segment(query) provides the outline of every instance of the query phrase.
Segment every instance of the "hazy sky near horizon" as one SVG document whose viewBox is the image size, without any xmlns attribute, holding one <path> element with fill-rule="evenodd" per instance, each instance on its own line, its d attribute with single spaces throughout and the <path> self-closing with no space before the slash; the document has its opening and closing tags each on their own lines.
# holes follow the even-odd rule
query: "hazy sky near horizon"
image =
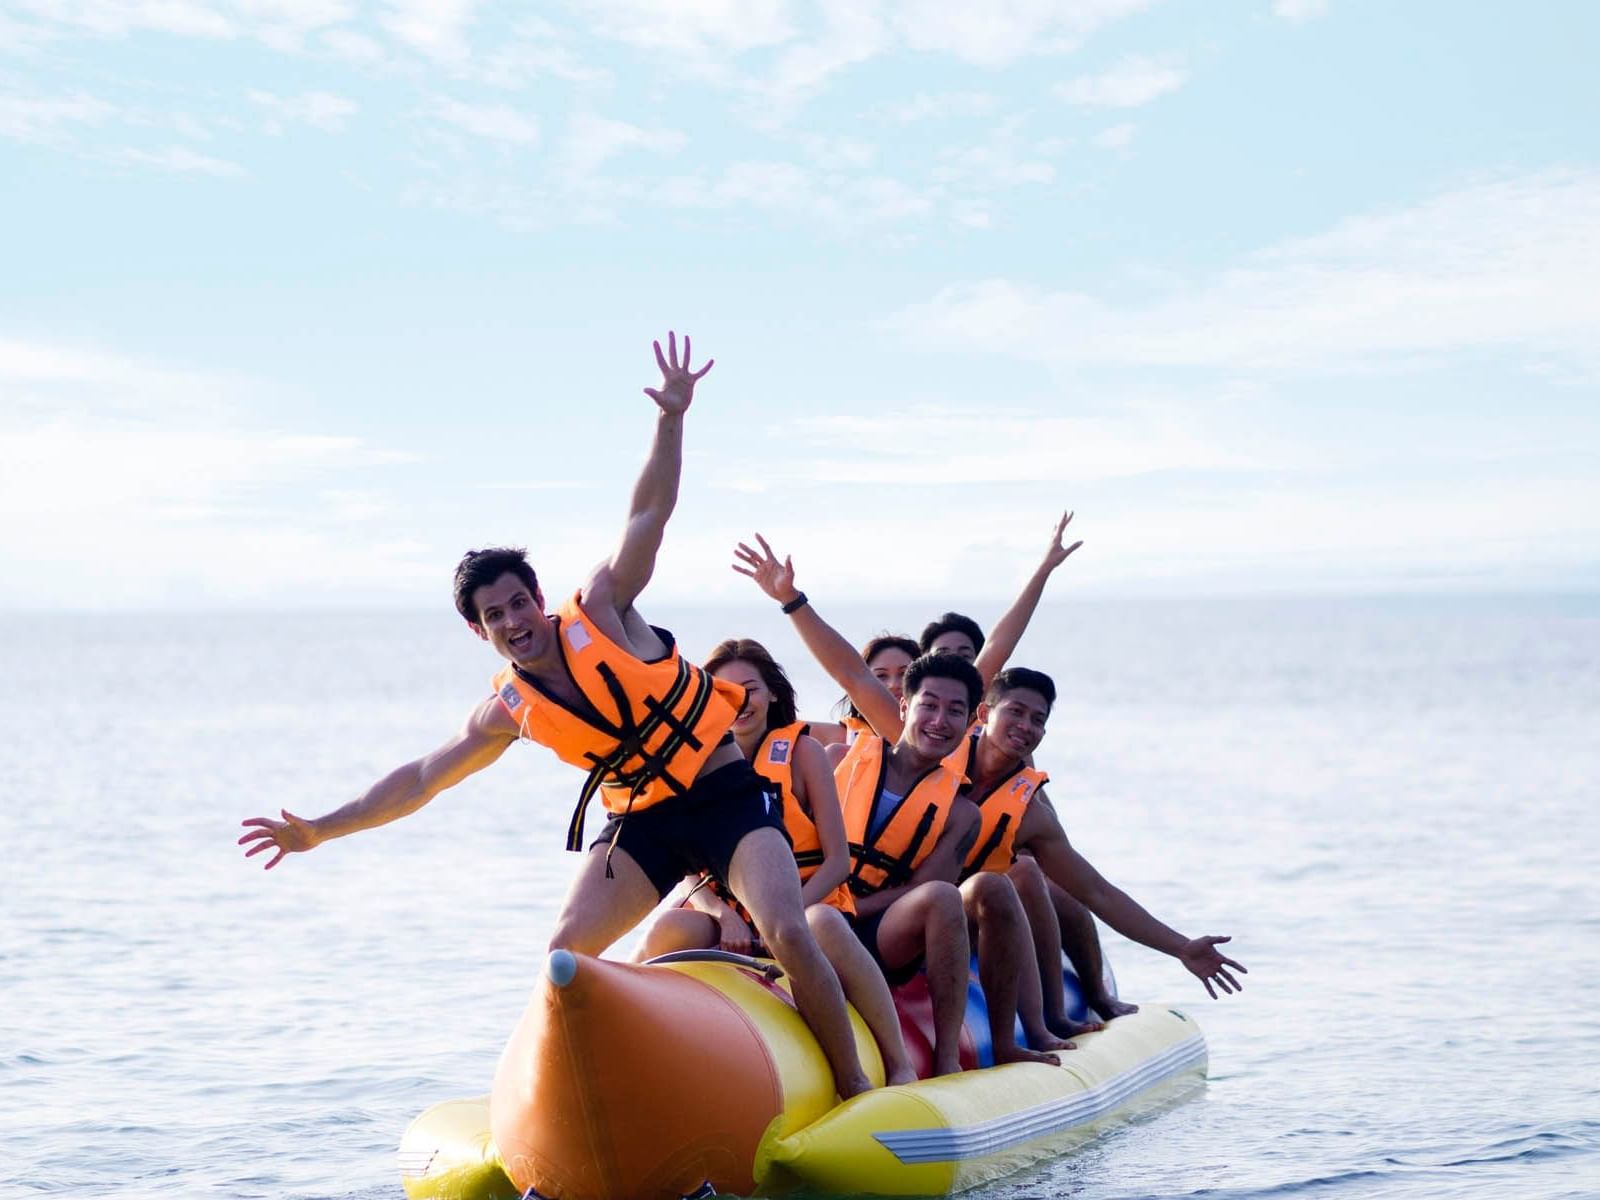
<svg viewBox="0 0 1600 1200">
<path fill-rule="evenodd" d="M 614 541 L 652 425 L 650 338 L 685 329 L 718 361 L 689 416 L 684 490 L 653 590 L 672 602 L 755 598 L 727 568 L 731 544 L 758 528 L 795 556 L 802 585 L 818 596 L 1007 596 L 1032 567 L 1061 508 L 1086 542 L 1051 594 L 1600 588 L 1600 7 L 1577 0 L 1517 6 L 1363 0 L 885 0 L 603 0 L 548 5 L 437 0 L 0 0 L 0 609 L 445 604 L 453 562 L 468 545 L 524 543 L 552 589 L 567 589 Z"/>
</svg>

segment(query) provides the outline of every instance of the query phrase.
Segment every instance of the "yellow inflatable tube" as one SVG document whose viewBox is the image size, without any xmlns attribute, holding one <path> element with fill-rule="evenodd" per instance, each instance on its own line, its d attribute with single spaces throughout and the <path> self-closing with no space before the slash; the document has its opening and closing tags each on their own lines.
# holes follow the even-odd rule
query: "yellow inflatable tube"
<svg viewBox="0 0 1600 1200">
<path fill-rule="evenodd" d="M 1125 1118 L 1146 1103 L 1173 1098 L 1176 1084 L 1198 1081 L 1206 1064 L 1205 1041 L 1193 1021 L 1178 1011 L 1155 1007 L 1115 1020 L 1104 1031 L 1077 1037 L 1077 1050 L 1064 1053 L 1062 1067 L 1017 1063 L 881 1089 L 853 1098 L 802 1130 L 766 1143 L 756 1169 L 764 1194 L 801 1186 L 813 1191 L 895 1196 L 948 1194 L 970 1188 L 1067 1151 L 1091 1137 L 1109 1120 Z"/>
<path fill-rule="evenodd" d="M 491 1098 L 435 1105 L 407 1129 L 400 1155 L 404 1188 L 412 1200 L 513 1200 L 526 1194 L 553 1200 L 674 1200 L 700 1194 L 775 1195 L 794 1188 L 860 1195 L 938 1195 L 963 1190 L 1070 1148 L 1108 1120 L 1204 1072 L 1205 1041 L 1191 1019 L 1173 1009 L 1147 1009 L 1081 1038 L 1062 1068 L 1020 1063 L 875 1090 L 837 1105 L 826 1061 L 795 1009 L 785 981 L 752 960 L 633 965 L 553 953 L 525 1013 L 501 1057 Z M 852 1013 L 858 1049 L 871 1078 L 882 1083 L 881 1059 L 863 1023 Z"/>
</svg>

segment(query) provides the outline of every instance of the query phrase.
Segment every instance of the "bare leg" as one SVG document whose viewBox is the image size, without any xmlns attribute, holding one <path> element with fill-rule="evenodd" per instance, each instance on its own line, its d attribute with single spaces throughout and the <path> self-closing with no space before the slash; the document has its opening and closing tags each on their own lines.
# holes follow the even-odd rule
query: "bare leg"
<svg viewBox="0 0 1600 1200">
<path fill-rule="evenodd" d="M 1041 1049 L 1035 1051 L 1017 1045 L 1015 1037 L 1019 984 L 1025 972 L 1025 963 L 1034 957 L 1025 916 L 1015 890 L 1008 879 L 999 873 L 985 871 L 971 877 L 962 888 L 966 910 L 976 927 L 980 978 L 987 1002 L 994 1059 L 996 1063 L 1035 1062 L 1059 1065 L 1059 1057 L 1049 1051 L 1066 1047 L 1066 1043 L 1041 1029 L 1039 1040 L 1029 1039 Z"/>
<path fill-rule="evenodd" d="M 832 1069 L 840 1099 L 847 1099 L 872 1087 L 859 1062 L 839 980 L 811 934 L 805 918 L 798 875 L 790 844 L 776 828 L 766 827 L 751 831 L 739 842 L 729 866 L 729 885 L 751 914 L 760 937 L 789 978 L 797 1008 L 817 1038 Z"/>
<path fill-rule="evenodd" d="M 1040 985 L 1039 995 L 1034 996 L 1027 977 L 1022 978 L 1018 1006 L 1030 1044 L 1034 1044 L 1035 1021 L 1059 1037 L 1069 1038 L 1103 1027 L 1098 1020 L 1080 1024 L 1068 1018 L 1062 971 L 1062 949 L 1061 930 L 1048 890 L 1048 882 L 1035 860 L 1025 855 L 1019 858 L 1007 874 L 1016 889 L 1030 927 L 1035 954 L 1032 968 L 1024 973 L 1036 976 Z"/>
<path fill-rule="evenodd" d="M 965 1013 L 970 953 L 967 926 L 960 893 L 951 882 L 933 881 L 913 888 L 896 899 L 886 911 L 878 929 L 878 951 L 884 962 L 894 967 L 924 957 L 935 1028 L 933 1075 L 944 1075 L 960 1072 L 959 1041 Z"/>
<path fill-rule="evenodd" d="M 1092 1010 L 1108 1020 L 1138 1011 L 1138 1005 L 1125 1002 L 1111 996 L 1104 986 L 1104 969 L 1102 949 L 1093 916 L 1084 905 L 1053 881 L 1048 884 L 1050 897 L 1060 927 L 1063 946 L 1082 986 L 1086 1002 Z"/>
<path fill-rule="evenodd" d="M 865 947 L 856 936 L 840 911 L 825 904 L 815 904 L 806 910 L 807 920 L 819 946 L 835 969 L 846 997 L 860 1014 L 875 1038 L 884 1062 L 886 1084 L 893 1085 L 914 1082 L 917 1076 L 905 1046 L 898 1016 L 883 974 Z"/>
<path fill-rule="evenodd" d="M 611 855 L 612 878 L 606 876 L 606 844 L 594 846 L 587 854 L 564 900 L 548 945 L 549 950 L 563 949 L 596 957 L 630 930 L 655 906 L 660 897 L 648 877 L 626 851 L 617 848 Z"/>
<path fill-rule="evenodd" d="M 710 915 L 694 909 L 679 907 L 665 910 L 649 928 L 632 961 L 641 963 L 660 955 L 682 950 L 714 948 L 720 944 L 719 924 Z"/>
</svg>

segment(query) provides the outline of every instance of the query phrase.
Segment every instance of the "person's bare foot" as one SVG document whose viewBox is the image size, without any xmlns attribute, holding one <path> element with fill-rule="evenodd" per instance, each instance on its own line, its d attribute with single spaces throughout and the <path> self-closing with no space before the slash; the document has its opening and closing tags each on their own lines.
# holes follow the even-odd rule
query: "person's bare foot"
<svg viewBox="0 0 1600 1200">
<path fill-rule="evenodd" d="M 864 1073 L 853 1078 L 844 1080 L 836 1079 L 836 1091 L 841 1101 L 845 1101 L 874 1088 L 870 1080 Z"/>
<path fill-rule="evenodd" d="M 1066 1037 L 1059 1036 L 1052 1027 L 1039 1030 L 1025 1030 L 1026 1044 L 1033 1049 L 1047 1052 L 1076 1049 L 1075 1044 Z"/>
<path fill-rule="evenodd" d="M 1108 994 L 1102 994 L 1087 1000 L 1088 1007 L 1109 1021 L 1121 1016 L 1130 1015 L 1139 1011 L 1139 1005 L 1125 1002 Z"/>
<path fill-rule="evenodd" d="M 1009 1047 L 994 1046 L 994 1059 L 996 1065 L 1020 1062 L 1029 1062 L 1055 1066 L 1060 1066 L 1060 1060 L 1057 1054 L 1049 1052 L 1032 1050 L 1012 1043 Z M 1066 1044 L 1058 1043 L 1058 1049 Z"/>
<path fill-rule="evenodd" d="M 930 1077 L 935 1077 L 956 1074 L 963 1069 L 960 1064 L 958 1052 L 953 1052 L 948 1055 L 943 1055 L 936 1050 Z"/>
<path fill-rule="evenodd" d="M 1084 1034 L 1098 1031 L 1104 1029 L 1104 1022 L 1093 1020 L 1081 1023 L 1076 1022 L 1066 1017 L 1047 1020 L 1047 1026 L 1052 1033 L 1061 1038 L 1070 1039 Z M 1031 1044 L 1034 1039 L 1030 1036 L 1029 1040 Z"/>
<path fill-rule="evenodd" d="M 897 1086 L 916 1082 L 919 1078 L 915 1070 L 910 1064 L 906 1063 L 901 1066 L 886 1071 L 886 1086 Z"/>
</svg>

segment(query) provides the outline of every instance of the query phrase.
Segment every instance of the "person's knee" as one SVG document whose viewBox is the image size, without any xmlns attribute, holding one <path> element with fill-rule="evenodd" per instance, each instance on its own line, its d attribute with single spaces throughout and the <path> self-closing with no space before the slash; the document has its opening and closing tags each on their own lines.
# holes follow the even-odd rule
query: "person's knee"
<svg viewBox="0 0 1600 1200">
<path fill-rule="evenodd" d="M 1006 877 L 994 872 L 984 872 L 974 877 L 969 883 L 969 896 L 974 908 L 974 915 L 980 924 L 1002 924 L 1015 923 L 1021 915 L 1021 908 L 1016 889 Z"/>
<path fill-rule="evenodd" d="M 840 938 L 853 936 L 843 915 L 839 910 L 827 905 L 816 904 L 806 910 L 806 923 L 812 935 L 821 947 L 825 947 L 837 944 Z"/>
<path fill-rule="evenodd" d="M 767 914 L 759 930 L 762 940 L 775 958 L 782 959 L 788 955 L 814 944 L 806 916 L 799 910 Z"/>
<path fill-rule="evenodd" d="M 1028 855 L 1019 856 L 1008 872 L 1008 877 L 1019 895 L 1042 898 L 1047 896 L 1047 882 L 1043 873 L 1036 860 Z"/>
</svg>

